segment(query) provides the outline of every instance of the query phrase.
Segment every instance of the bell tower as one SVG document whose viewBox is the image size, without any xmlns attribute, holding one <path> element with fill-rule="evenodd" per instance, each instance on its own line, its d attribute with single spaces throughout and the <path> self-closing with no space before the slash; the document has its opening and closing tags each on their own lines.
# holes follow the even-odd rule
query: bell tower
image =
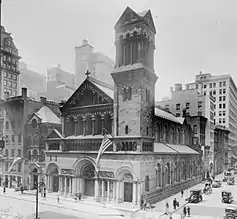
<svg viewBox="0 0 237 219">
<path fill-rule="evenodd" d="M 156 75 L 154 71 L 154 61 L 155 39 L 156 30 L 155 28 L 150 10 L 139 13 L 134 12 L 131 8 L 127 7 L 119 19 L 115 26 L 116 65 L 113 72 L 111 74 L 114 81 L 114 136 L 129 136 L 152 137 L 152 118 L 153 118 L 155 99 L 154 101 L 155 89 L 155 84 L 158 77 Z"/>
</svg>

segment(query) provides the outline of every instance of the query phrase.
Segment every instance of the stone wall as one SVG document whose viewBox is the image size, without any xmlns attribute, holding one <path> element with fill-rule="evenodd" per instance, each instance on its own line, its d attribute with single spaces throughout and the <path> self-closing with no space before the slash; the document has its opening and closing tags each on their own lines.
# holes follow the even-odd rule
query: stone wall
<svg viewBox="0 0 237 219">
<path fill-rule="evenodd" d="M 202 176 L 199 176 L 182 182 L 176 183 L 172 185 L 169 185 L 163 188 L 161 188 L 151 191 L 146 194 L 145 195 L 146 200 L 151 204 L 154 204 L 163 200 L 171 196 L 179 193 L 183 190 L 185 190 L 201 182 L 202 182 Z"/>
</svg>

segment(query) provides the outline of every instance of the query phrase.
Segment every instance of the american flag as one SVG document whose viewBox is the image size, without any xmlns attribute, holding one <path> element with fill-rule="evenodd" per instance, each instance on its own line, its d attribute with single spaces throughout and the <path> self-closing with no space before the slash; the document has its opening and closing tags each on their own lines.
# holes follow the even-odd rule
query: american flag
<svg viewBox="0 0 237 219">
<path fill-rule="evenodd" d="M 100 147 L 97 157 L 96 162 L 96 167 L 98 167 L 98 164 L 101 156 L 109 146 L 110 146 L 114 143 L 108 138 L 109 137 L 105 134 Z"/>
</svg>

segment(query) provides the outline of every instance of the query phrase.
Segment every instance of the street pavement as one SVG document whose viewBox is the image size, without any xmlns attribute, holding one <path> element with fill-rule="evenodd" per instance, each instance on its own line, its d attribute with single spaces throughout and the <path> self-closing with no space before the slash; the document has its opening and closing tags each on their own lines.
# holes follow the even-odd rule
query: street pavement
<svg viewBox="0 0 237 219">
<path fill-rule="evenodd" d="M 97 219 L 104 218 L 119 219 L 117 218 L 136 219 L 169 219 L 169 216 L 164 215 L 166 202 L 168 202 L 170 207 L 170 212 L 173 211 L 172 206 L 172 202 L 175 197 L 180 202 L 180 209 L 173 213 L 172 219 L 180 219 L 182 213 L 183 207 L 186 203 L 185 199 L 189 197 L 190 191 L 192 189 L 204 189 L 204 183 L 201 183 L 183 192 L 185 193 L 183 199 L 179 193 L 162 201 L 154 205 L 151 210 L 143 211 L 131 207 L 127 210 L 125 205 L 116 210 L 117 205 L 106 204 L 105 206 L 99 203 L 95 203 L 83 201 L 75 203 L 72 198 L 60 198 L 60 203 L 57 203 L 57 196 L 49 194 L 45 201 L 40 195 L 39 198 L 39 205 L 40 217 L 45 219 L 50 218 L 53 216 L 57 216 L 57 218 L 82 219 L 89 219 L 93 218 Z M 213 193 L 209 195 L 203 195 L 203 202 L 196 204 L 188 204 L 191 209 L 191 219 L 219 219 L 223 217 L 226 204 L 221 202 L 221 191 L 226 190 L 231 191 L 232 193 L 237 195 L 237 185 L 229 186 L 223 182 L 221 188 L 213 188 Z M 23 216 L 27 219 L 35 218 L 34 214 L 35 210 L 35 192 L 33 191 L 22 194 L 19 192 L 15 192 L 11 189 L 7 189 L 7 193 L 5 196 L 0 189 L 0 208 L 9 208 Z M 223 179 L 223 175 L 215 177 L 218 178 Z M 237 200 L 235 198 L 234 204 L 236 204 Z"/>
<path fill-rule="evenodd" d="M 155 204 L 152 209 L 145 212 L 140 211 L 133 214 L 130 218 L 143 219 L 159 219 L 157 218 L 164 219 L 169 219 L 169 216 L 164 215 L 166 201 L 169 205 L 169 212 L 173 212 L 173 207 L 172 203 L 174 198 L 178 200 L 180 204 L 180 208 L 176 212 L 172 214 L 172 219 L 180 219 L 182 214 L 184 205 L 189 206 L 191 210 L 191 217 L 186 217 L 192 219 L 223 219 L 225 208 L 229 204 L 225 204 L 221 202 L 221 192 L 224 190 L 231 191 L 234 196 L 234 202 L 231 204 L 237 204 L 237 198 L 236 200 L 237 192 L 237 184 L 230 186 L 225 182 L 222 182 L 222 188 L 212 188 L 212 194 L 208 195 L 203 195 L 203 201 L 199 203 L 195 204 L 186 204 L 188 203 L 184 200 L 189 197 L 190 190 L 195 189 L 203 189 L 205 183 L 203 182 L 183 192 L 185 197 L 181 198 L 181 194 L 177 194 L 166 199 L 160 202 Z M 217 175 L 216 179 L 223 179 L 223 174 L 222 174 L 218 176 Z M 237 182 L 237 176 L 235 176 L 236 180 Z"/>
</svg>

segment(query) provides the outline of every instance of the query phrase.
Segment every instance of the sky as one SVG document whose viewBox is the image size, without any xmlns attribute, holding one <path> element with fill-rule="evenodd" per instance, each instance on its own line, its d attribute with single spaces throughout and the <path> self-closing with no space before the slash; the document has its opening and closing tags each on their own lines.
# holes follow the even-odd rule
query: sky
<svg viewBox="0 0 237 219">
<path fill-rule="evenodd" d="M 3 0 L 2 7 L 2 23 L 7 31 L 12 33 L 13 38 L 22 59 L 30 69 L 39 73 L 46 74 L 48 67 L 54 66 L 59 64 L 64 69 L 72 73 L 75 73 L 74 54 L 74 49 L 75 45 L 81 45 L 83 39 L 88 39 L 89 43 L 95 47 L 95 51 L 103 53 L 114 60 L 115 56 L 114 35 L 114 26 L 117 21 L 127 6 L 138 12 L 149 9 L 151 10 L 157 31 L 156 40 L 155 61 L 155 70 L 158 77 L 156 85 L 156 100 L 159 100 L 166 96 L 170 96 L 170 87 L 177 83 L 185 84 L 194 81 L 196 76 L 200 71 L 214 75 L 230 74 L 237 84 L 237 0 L 231 0 L 122 0 L 10 0 Z"/>
</svg>

